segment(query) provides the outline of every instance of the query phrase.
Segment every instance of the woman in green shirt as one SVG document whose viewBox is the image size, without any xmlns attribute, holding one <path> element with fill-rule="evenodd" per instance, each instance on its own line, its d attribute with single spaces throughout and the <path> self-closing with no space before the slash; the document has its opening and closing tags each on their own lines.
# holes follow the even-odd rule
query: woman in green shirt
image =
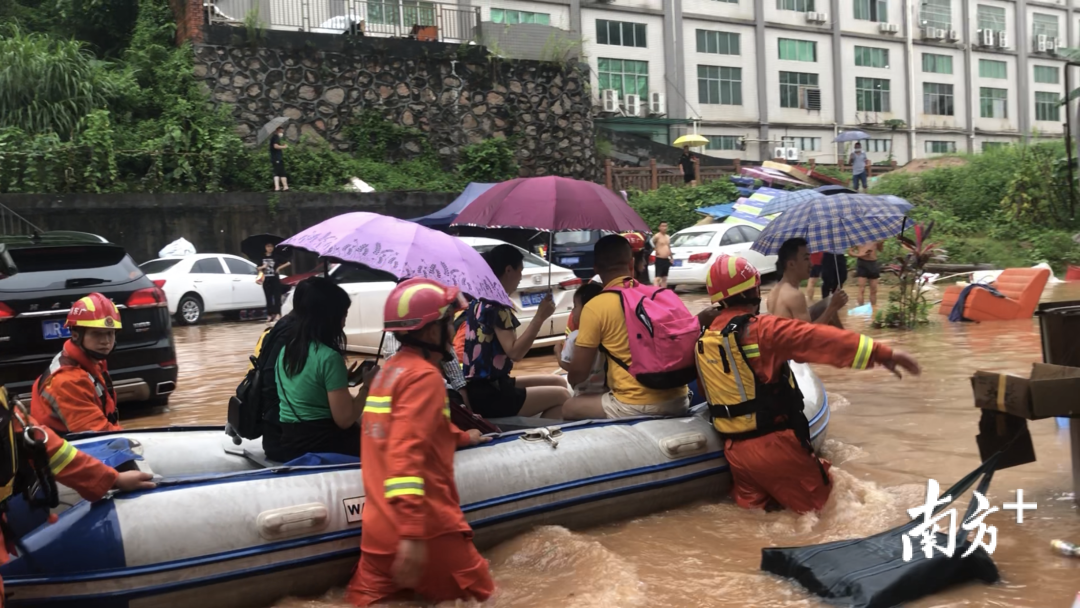
<svg viewBox="0 0 1080 608">
<path fill-rule="evenodd" d="M 360 456 L 360 432 L 358 423 L 363 407 L 366 390 L 354 399 L 349 390 L 349 373 L 344 356 L 346 342 L 343 328 L 351 301 L 346 292 L 330 280 L 322 277 L 306 278 L 308 296 L 295 303 L 294 314 L 297 318 L 290 328 L 276 365 L 275 372 L 280 402 L 279 417 L 282 424 L 282 439 L 279 453 L 267 455 L 275 460 L 288 461 L 308 453 L 335 453 Z"/>
</svg>

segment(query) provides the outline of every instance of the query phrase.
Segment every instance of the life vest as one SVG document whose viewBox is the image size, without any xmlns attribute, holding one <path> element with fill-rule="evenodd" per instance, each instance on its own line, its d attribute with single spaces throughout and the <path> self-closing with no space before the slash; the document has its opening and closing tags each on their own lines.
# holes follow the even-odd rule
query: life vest
<svg viewBox="0 0 1080 608">
<path fill-rule="evenodd" d="M 804 405 L 803 396 L 786 361 L 781 367 L 778 380 L 772 383 L 762 383 L 750 366 L 748 359 L 760 357 L 757 344 L 740 345 L 737 338 L 754 315 L 748 314 L 735 317 L 722 331 L 706 330 L 698 341 L 696 355 L 698 370 L 715 429 L 725 438 L 746 439 L 789 428 L 795 430 L 797 436 L 809 443 L 808 423 L 802 412 Z"/>
<path fill-rule="evenodd" d="M 47 407 L 47 411 L 64 427 L 63 432 L 72 432 L 57 397 L 48 391 L 50 382 L 53 377 L 62 371 L 73 370 L 88 377 L 94 387 L 94 391 L 97 396 L 101 410 L 110 425 L 119 425 L 119 415 L 116 405 L 116 398 L 111 378 L 106 370 L 101 369 L 102 377 L 99 378 L 89 371 L 82 367 L 78 361 L 61 351 L 53 360 L 48 371 L 40 377 L 33 386 L 32 392 L 33 408 L 40 408 L 42 403 Z M 46 420 L 39 411 L 38 414 L 40 420 Z M 44 424 L 48 425 L 47 420 Z"/>
<path fill-rule="evenodd" d="M 55 478 L 50 467 L 50 460 L 46 448 L 46 430 L 33 426 L 32 419 L 21 403 L 9 399 L 6 389 L 0 385 L 0 512 L 6 510 L 6 503 L 11 497 L 22 493 L 31 507 L 51 509 L 58 505 L 58 493 Z M 0 528 L 7 539 L 15 538 L 6 528 L 6 523 L 0 520 Z"/>
</svg>

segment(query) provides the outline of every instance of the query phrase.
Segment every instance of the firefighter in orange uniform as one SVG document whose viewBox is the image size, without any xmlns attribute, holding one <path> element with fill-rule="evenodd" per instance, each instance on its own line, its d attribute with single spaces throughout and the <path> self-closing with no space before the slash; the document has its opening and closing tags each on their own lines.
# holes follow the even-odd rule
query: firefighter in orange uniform
<svg viewBox="0 0 1080 608">
<path fill-rule="evenodd" d="M 472 532 L 461 510 L 454 475 L 454 450 L 488 440 L 475 430 L 463 432 L 451 423 L 446 388 L 438 363 L 450 357 L 453 314 L 466 305 L 458 290 L 428 279 L 415 278 L 401 282 L 390 294 L 384 308 L 384 330 L 394 332 L 403 347 L 385 364 L 371 384 L 362 417 L 361 461 L 366 500 L 362 517 L 361 561 L 346 591 L 349 602 L 363 607 L 410 590 L 433 602 L 473 598 L 483 602 L 495 589 L 487 563 L 472 544 Z"/>
<path fill-rule="evenodd" d="M 68 314 L 65 326 L 71 329 L 71 338 L 65 342 L 62 351 L 54 358 L 48 370 L 32 386 L 31 414 L 56 433 L 63 435 L 74 432 L 89 431 L 121 431 L 112 381 L 108 373 L 105 359 L 115 346 L 117 332 L 122 328 L 120 314 L 111 300 L 99 293 L 91 293 L 74 304 Z"/>
<path fill-rule="evenodd" d="M 152 475 L 141 471 L 127 471 L 120 473 L 96 459 L 81 452 L 56 434 L 45 429 L 19 405 L 12 405 L 4 388 L 0 386 L 0 423 L 7 421 L 0 428 L 0 505 L 25 489 L 17 486 L 19 478 L 14 474 L 24 467 L 32 468 L 39 476 L 47 476 L 77 491 L 82 498 L 91 501 L 100 500 L 111 488 L 126 491 L 153 489 Z M 7 527 L 0 524 L 0 537 L 3 541 L 4 551 L 0 552 L 0 565 L 8 562 L 15 551 L 14 539 L 3 535 Z M 4 605 L 2 579 L 0 581 L 0 607 Z M 26 445 L 26 437 L 35 442 L 33 446 Z"/>
<path fill-rule="evenodd" d="M 699 385 L 706 396 L 715 428 L 725 440 L 725 454 L 733 474 L 735 502 L 741 507 L 751 509 L 779 506 L 801 513 L 820 510 L 828 500 L 832 487 L 828 470 L 831 464 L 816 457 L 811 444 L 809 425 L 803 413 L 804 400 L 789 367 L 788 360 L 862 369 L 883 366 L 899 376 L 898 367 L 918 376 L 919 364 L 909 355 L 854 332 L 769 315 L 757 316 L 760 304 L 760 276 L 757 270 L 744 258 L 722 255 L 713 264 L 706 280 L 711 302 L 720 304 L 720 311 L 700 340 L 697 350 Z"/>
</svg>

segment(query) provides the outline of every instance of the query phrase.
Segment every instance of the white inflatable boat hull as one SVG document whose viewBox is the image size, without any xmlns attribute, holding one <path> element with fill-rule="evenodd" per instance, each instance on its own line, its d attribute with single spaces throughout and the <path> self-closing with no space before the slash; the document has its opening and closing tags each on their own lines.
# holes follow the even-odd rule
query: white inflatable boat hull
<svg viewBox="0 0 1080 608">
<path fill-rule="evenodd" d="M 22 539 L 25 552 L 1 569 L 10 606 L 211 608 L 266 607 L 285 595 L 317 595 L 346 582 L 358 558 L 364 490 L 358 465 L 254 469 L 257 465 L 235 455 L 217 459 L 232 442 L 219 431 L 128 432 L 113 434 L 141 442 L 146 466 L 167 479 L 154 491 L 122 495 L 92 504 L 82 501 L 61 514 L 58 523 L 41 527 Z M 455 469 L 462 507 L 482 549 L 545 523 L 581 529 L 704 500 L 718 500 L 729 491 L 731 480 L 719 438 L 699 405 L 691 416 L 579 422 L 562 425 L 557 447 L 527 431 L 503 434 L 490 443 L 456 452 Z M 829 417 L 827 398 L 818 378 L 805 366 L 795 366 L 816 446 L 824 440 Z M 178 456 L 177 440 L 201 455 L 186 459 Z M 208 466 L 189 478 L 183 467 Z"/>
</svg>

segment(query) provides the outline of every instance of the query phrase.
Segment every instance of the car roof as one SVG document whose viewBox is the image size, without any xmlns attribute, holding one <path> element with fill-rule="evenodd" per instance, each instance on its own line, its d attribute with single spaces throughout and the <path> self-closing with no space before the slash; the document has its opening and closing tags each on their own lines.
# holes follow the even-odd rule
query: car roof
<svg viewBox="0 0 1080 608">
<path fill-rule="evenodd" d="M 205 253 L 203 254 L 193 254 L 185 256 L 167 256 L 155 258 L 142 263 L 144 264 L 152 261 L 171 260 L 175 260 L 179 261 L 186 260 L 196 260 L 214 257 L 227 257 L 240 259 L 252 263 L 244 257 L 232 254 L 216 253 Z"/>
<path fill-rule="evenodd" d="M 71 245 L 87 245 L 106 244 L 116 246 L 103 237 L 90 233 L 74 231 L 48 231 L 29 235 L 0 235 L 0 242 L 10 249 L 17 249 L 37 247 L 53 247 Z"/>
<path fill-rule="evenodd" d="M 486 237 L 456 237 L 471 246 L 484 245 L 493 245 L 510 244 L 503 241 Z"/>
<path fill-rule="evenodd" d="M 675 233 L 676 234 L 700 232 L 718 232 L 725 231 L 730 228 L 740 224 L 711 223 L 713 224 L 707 224 L 697 225 L 682 229 Z"/>
</svg>

